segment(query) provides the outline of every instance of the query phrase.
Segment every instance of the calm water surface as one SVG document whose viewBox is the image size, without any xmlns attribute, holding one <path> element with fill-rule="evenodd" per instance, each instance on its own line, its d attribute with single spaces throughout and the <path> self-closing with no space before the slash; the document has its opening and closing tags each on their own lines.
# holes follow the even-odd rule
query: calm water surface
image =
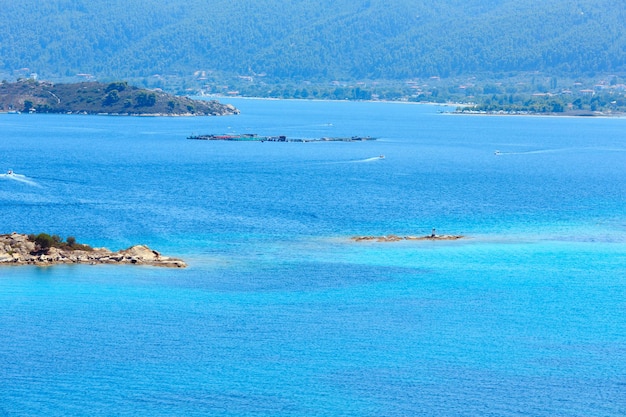
<svg viewBox="0 0 626 417">
<path fill-rule="evenodd" d="M 142 242 L 166 254 L 184 257 L 190 265 L 186 270 L 104 266 L 9 267 L 0 269 L 0 416 L 44 415 L 389 416 L 623 416 L 626 406 L 626 119 L 455 116 L 441 113 L 442 107 L 379 103 L 232 100 L 242 111 L 241 116 L 214 118 L 147 118 L 0 114 L 0 171 L 11 169 L 25 177 L 0 176 L 1 232 L 52 233 L 115 250 Z M 185 140 L 192 133 L 251 133 L 305 137 L 369 135 L 379 140 L 360 143 L 242 143 Z M 438 233 L 466 234 L 466 240 L 451 242 L 352 243 L 351 235 L 428 235 L 434 226 Z"/>
</svg>

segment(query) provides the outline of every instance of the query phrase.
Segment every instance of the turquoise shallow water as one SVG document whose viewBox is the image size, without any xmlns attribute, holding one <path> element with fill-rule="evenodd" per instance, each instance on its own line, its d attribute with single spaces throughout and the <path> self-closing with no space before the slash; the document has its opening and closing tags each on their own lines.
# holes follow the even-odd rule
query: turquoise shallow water
<svg viewBox="0 0 626 417">
<path fill-rule="evenodd" d="M 239 100 L 242 116 L 221 118 L 150 118 L 0 115 L 2 164 L 25 176 L 19 180 L 0 177 L 1 232 L 49 232 L 116 249 L 143 242 L 167 254 L 182 256 L 191 264 L 186 270 L 100 266 L 0 268 L 0 415 L 110 415 L 327 416 L 403 415 L 618 416 L 626 414 L 626 169 L 625 119 L 563 119 L 532 117 L 462 117 L 437 113 L 443 108 L 386 103 L 352 103 Z M 187 141 L 189 133 L 274 133 L 302 137 L 372 135 L 380 140 L 363 143 L 239 143 Z M 433 226 L 440 233 L 468 235 L 468 240 L 450 242 L 353 243 L 347 238 L 359 234 L 428 234 Z"/>
</svg>

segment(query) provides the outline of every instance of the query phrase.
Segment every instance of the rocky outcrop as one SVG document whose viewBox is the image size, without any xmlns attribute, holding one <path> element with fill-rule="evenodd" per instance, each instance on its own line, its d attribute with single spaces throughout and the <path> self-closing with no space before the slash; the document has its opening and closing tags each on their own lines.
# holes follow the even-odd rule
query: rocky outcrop
<svg viewBox="0 0 626 417">
<path fill-rule="evenodd" d="M 38 250 L 37 246 L 27 235 L 15 233 L 10 234 L 0 235 L 0 265 L 37 265 L 41 266 L 61 264 L 112 264 L 145 265 L 165 267 L 182 268 L 187 266 L 183 260 L 164 256 L 144 245 L 136 245 L 124 250 L 114 252 L 104 248 L 86 248 L 82 245 L 78 245 L 81 249 L 51 247 L 45 251 Z"/>
<path fill-rule="evenodd" d="M 465 236 L 459 235 L 442 235 L 430 234 L 432 235 L 420 236 L 401 236 L 395 235 L 373 236 L 355 236 L 351 238 L 353 241 L 360 242 L 366 241 L 385 242 L 411 241 L 415 241 L 428 240 L 437 241 L 456 240 L 465 238 Z"/>
</svg>

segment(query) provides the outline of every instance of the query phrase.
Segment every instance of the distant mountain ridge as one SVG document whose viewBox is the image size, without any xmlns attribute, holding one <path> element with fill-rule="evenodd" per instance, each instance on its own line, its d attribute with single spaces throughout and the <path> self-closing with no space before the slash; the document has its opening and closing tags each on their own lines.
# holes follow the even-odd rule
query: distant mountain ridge
<svg viewBox="0 0 626 417">
<path fill-rule="evenodd" d="M 626 34 L 623 24 L 626 19 L 626 7 L 620 2 L 605 0 L 549 0 L 463 0 L 397 0 L 390 2 L 379 0 L 321 0 L 317 2 L 266 0 L 251 1 L 201 0 L 111 0 L 106 2 L 89 0 L 47 0 L 43 2 L 5 2 L 0 10 L 0 33 L 4 34 L 0 47 L 0 72 L 8 74 L 35 72 L 45 79 L 90 74 L 97 78 L 122 79 L 168 74 L 184 76 L 216 72 L 246 76 L 261 76 L 276 80 L 389 79 L 438 76 L 443 77 L 476 73 L 506 73 L 518 71 L 577 74 L 626 72 Z"/>
</svg>

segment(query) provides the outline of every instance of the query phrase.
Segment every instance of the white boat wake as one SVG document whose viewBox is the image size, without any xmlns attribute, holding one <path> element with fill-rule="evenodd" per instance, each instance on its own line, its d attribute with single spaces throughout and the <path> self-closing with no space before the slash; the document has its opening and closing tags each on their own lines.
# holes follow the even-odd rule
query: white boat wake
<svg viewBox="0 0 626 417">
<path fill-rule="evenodd" d="M 3 179 L 15 181 L 26 184 L 36 187 L 41 187 L 38 183 L 21 174 L 17 174 L 11 171 L 10 171 L 5 174 L 0 174 L 0 179 Z"/>
<path fill-rule="evenodd" d="M 362 159 L 354 160 L 335 161 L 329 162 L 324 162 L 318 164 L 322 165 L 346 164 L 363 163 L 369 163 L 382 160 L 385 159 L 385 155 L 379 155 L 379 156 Z"/>
<path fill-rule="evenodd" d="M 361 163 L 372 162 L 380 160 L 385 159 L 385 156 L 383 155 L 379 155 L 379 156 L 368 158 L 360 160 L 351 161 L 349 162 L 357 163 Z"/>
<path fill-rule="evenodd" d="M 505 151 L 495 150 L 494 155 L 523 155 L 544 154 L 553 153 L 568 152 L 572 152 L 597 151 L 618 152 L 622 152 L 626 151 L 625 149 L 617 148 L 609 148 L 587 147 L 570 147 L 566 148 L 544 149 L 529 150 L 527 151 Z"/>
<path fill-rule="evenodd" d="M 544 150 L 523 151 L 517 152 L 509 152 L 495 151 L 494 153 L 497 155 L 525 155 L 536 154 L 553 153 L 563 151 L 562 149 L 548 149 Z"/>
</svg>

